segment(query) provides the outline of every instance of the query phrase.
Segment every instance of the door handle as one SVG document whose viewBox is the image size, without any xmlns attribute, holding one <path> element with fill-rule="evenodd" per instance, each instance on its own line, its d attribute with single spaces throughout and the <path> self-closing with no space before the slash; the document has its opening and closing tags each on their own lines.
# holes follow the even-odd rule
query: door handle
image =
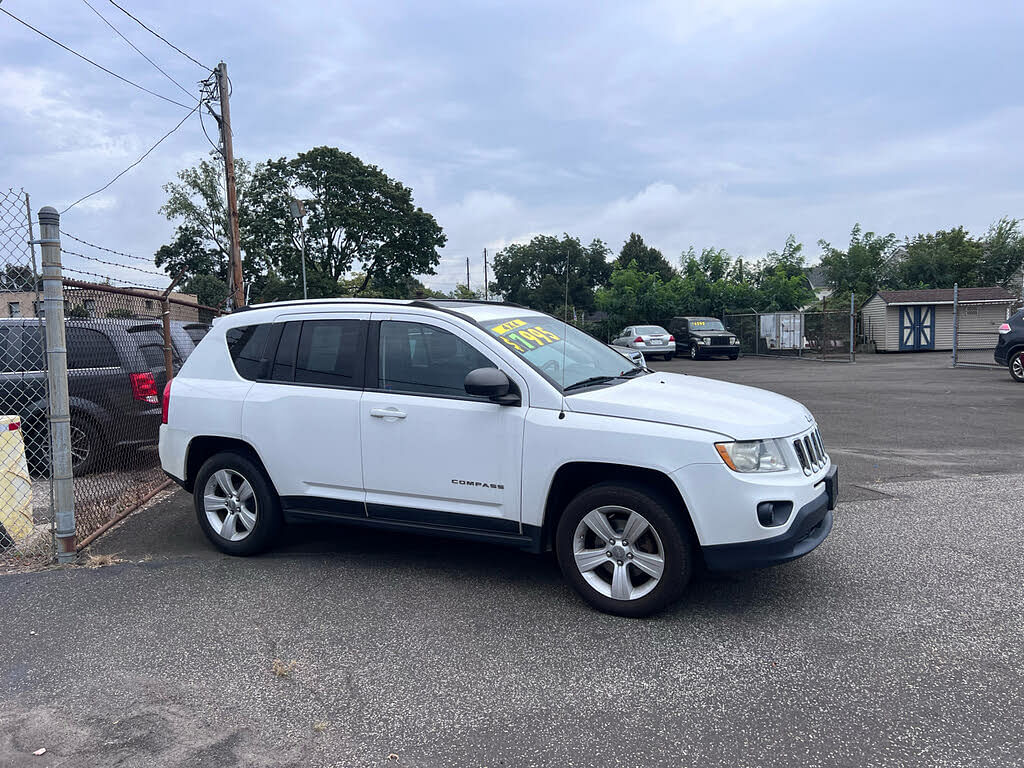
<svg viewBox="0 0 1024 768">
<path fill-rule="evenodd" d="M 377 418 L 385 418 L 402 419 L 406 418 L 407 414 L 399 410 L 392 408 L 374 408 L 370 410 L 370 416 Z"/>
</svg>

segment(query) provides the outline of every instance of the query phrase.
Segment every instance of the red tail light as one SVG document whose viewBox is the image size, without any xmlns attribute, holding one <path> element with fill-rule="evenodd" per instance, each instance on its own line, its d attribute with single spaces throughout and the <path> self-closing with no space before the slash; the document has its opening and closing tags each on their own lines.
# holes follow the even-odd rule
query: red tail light
<svg viewBox="0 0 1024 768">
<path fill-rule="evenodd" d="M 675 342 L 675 340 L 674 335 L 670 335 L 668 339 L 669 342 Z"/>
<path fill-rule="evenodd" d="M 644 341 L 642 337 L 641 336 L 637 336 L 634 340 L 634 344 L 635 343 L 643 342 Z"/>
<path fill-rule="evenodd" d="M 130 373 L 130 380 L 134 399 L 157 405 L 159 399 L 155 379 L 151 372 L 145 372 L 143 373 Z"/>
<path fill-rule="evenodd" d="M 1011 331 L 1011 327 L 1008 323 L 1004 323 L 999 326 L 999 334 L 1003 334 L 1007 333 Z"/>
<path fill-rule="evenodd" d="M 168 424 L 168 419 L 169 399 L 170 397 L 172 380 L 168 380 L 165 386 L 163 394 L 161 424 Z"/>
</svg>

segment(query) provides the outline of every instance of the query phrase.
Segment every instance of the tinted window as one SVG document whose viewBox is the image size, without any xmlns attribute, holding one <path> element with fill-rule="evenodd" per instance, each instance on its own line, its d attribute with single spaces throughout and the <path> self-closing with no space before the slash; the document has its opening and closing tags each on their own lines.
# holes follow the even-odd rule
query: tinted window
<svg viewBox="0 0 1024 768">
<path fill-rule="evenodd" d="M 12 342 L 14 338 L 13 329 L 3 324 L 0 328 L 0 372 L 7 373 L 19 370 Z"/>
<path fill-rule="evenodd" d="M 210 326 L 202 324 L 192 324 L 184 326 L 184 330 L 192 341 L 194 345 L 197 345 L 205 336 L 210 330 Z"/>
<path fill-rule="evenodd" d="M 429 325 L 415 323 L 384 321 L 380 328 L 380 361 L 379 365 L 380 387 L 388 391 L 467 397 L 464 387 L 465 376 L 472 370 L 483 367 L 495 367 L 490 361 L 475 349 L 451 333 Z"/>
<path fill-rule="evenodd" d="M 284 324 L 274 361 L 271 378 L 277 381 L 293 381 L 295 359 L 302 322 L 289 322 Z"/>
<path fill-rule="evenodd" d="M 269 323 L 251 326 L 244 326 L 227 330 L 226 337 L 230 355 L 238 373 L 244 378 L 254 380 L 259 376 L 263 354 L 270 328 Z"/>
<path fill-rule="evenodd" d="M 361 386 L 361 366 L 363 354 L 365 325 L 359 320 L 319 320 L 302 322 L 295 364 L 294 382 L 340 386 Z"/>
<path fill-rule="evenodd" d="M 66 328 L 67 365 L 69 369 L 97 368 L 108 367 L 120 367 L 120 361 L 116 349 L 108 337 L 101 332 L 91 329 L 71 326 Z"/>
</svg>

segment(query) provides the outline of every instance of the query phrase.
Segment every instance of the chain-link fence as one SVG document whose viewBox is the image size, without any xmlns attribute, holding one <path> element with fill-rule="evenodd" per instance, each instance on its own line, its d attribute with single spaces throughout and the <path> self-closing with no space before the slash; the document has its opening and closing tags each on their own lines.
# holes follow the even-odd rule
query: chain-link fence
<svg viewBox="0 0 1024 768">
<path fill-rule="evenodd" d="M 1020 302 L 1008 299 L 992 300 L 961 300 L 959 289 L 954 289 L 953 314 L 953 346 L 952 363 L 954 367 L 1002 368 L 1006 364 L 995 361 L 995 352 L 1000 337 L 999 328 L 1016 309 L 1020 306 Z"/>
<path fill-rule="evenodd" d="M 71 445 L 77 536 L 80 547 L 167 484 L 160 469 L 157 448 L 164 389 L 168 379 L 167 357 L 172 376 L 206 333 L 216 309 L 199 306 L 187 296 L 169 296 L 165 305 L 161 292 L 68 280 L 64 281 L 69 397 L 71 405 Z M 164 323 L 164 307 L 169 314 L 169 322 Z"/>
<path fill-rule="evenodd" d="M 850 362 L 854 360 L 857 317 L 846 310 L 820 310 L 813 311 L 725 313 L 722 318 L 726 328 L 739 338 L 741 354 L 748 355 L 798 358 Z"/>
<path fill-rule="evenodd" d="M 26 309 L 28 319 L 42 306 L 41 286 L 34 248 L 29 196 L 21 190 L 0 191 L 0 291 L 2 295 L 0 325 L 0 571 L 52 559 L 54 550 L 53 527 L 54 520 L 48 461 L 50 438 L 48 403 L 47 360 L 44 341 L 27 326 L 21 310 Z"/>
</svg>

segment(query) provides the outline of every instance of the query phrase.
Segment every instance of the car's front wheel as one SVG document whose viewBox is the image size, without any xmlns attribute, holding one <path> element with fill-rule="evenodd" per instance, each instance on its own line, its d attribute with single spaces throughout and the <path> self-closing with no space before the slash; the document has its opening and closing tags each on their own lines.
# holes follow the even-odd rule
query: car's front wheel
<svg viewBox="0 0 1024 768">
<path fill-rule="evenodd" d="M 697 360 L 699 356 L 698 348 L 696 344 L 691 343 L 689 349 L 689 355 L 692 360 Z"/>
<path fill-rule="evenodd" d="M 209 540 L 221 551 L 234 555 L 252 555 L 263 551 L 271 545 L 281 526 L 281 515 L 279 499 L 261 469 L 246 456 L 232 452 L 222 452 L 211 457 L 202 466 L 196 477 L 194 489 L 194 503 L 199 524 Z"/>
<path fill-rule="evenodd" d="M 561 569 L 565 577 L 584 600 L 603 612 L 630 617 L 643 617 L 660 610 L 680 596 L 689 580 L 692 568 L 691 546 L 688 532 L 673 514 L 673 505 L 662 496 L 636 484 L 608 482 L 595 485 L 579 493 L 564 511 L 556 532 L 556 551 Z"/>
<path fill-rule="evenodd" d="M 1020 351 L 1015 353 L 1011 358 L 1009 365 L 1009 369 L 1012 377 L 1015 381 L 1024 383 L 1024 351 Z"/>
</svg>

